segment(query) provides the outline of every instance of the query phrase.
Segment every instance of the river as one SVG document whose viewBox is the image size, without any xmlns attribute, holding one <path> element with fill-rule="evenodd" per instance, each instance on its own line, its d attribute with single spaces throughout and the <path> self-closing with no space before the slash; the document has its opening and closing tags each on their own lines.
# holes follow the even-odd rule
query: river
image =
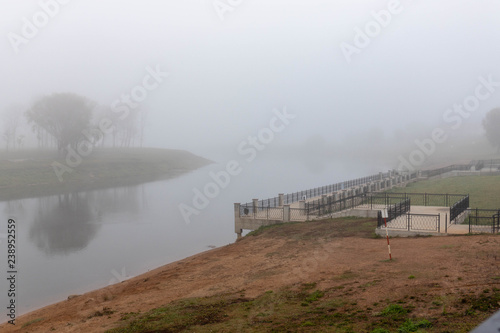
<svg viewBox="0 0 500 333">
<path fill-rule="evenodd" d="M 0 202 L 0 250 L 2 275 L 7 276 L 7 222 L 10 217 L 16 221 L 17 316 L 24 313 L 67 298 L 70 294 L 79 294 L 115 283 L 163 265 L 215 247 L 226 245 L 235 241 L 233 210 L 233 202 L 249 202 L 253 198 L 263 199 L 285 193 L 298 191 L 369 175 L 382 170 L 372 165 L 343 165 L 339 162 L 300 162 L 296 160 L 263 157 L 251 162 L 239 161 L 240 173 L 229 178 L 227 184 L 212 198 L 208 198 L 208 207 L 197 210 L 192 203 L 197 188 L 202 192 L 205 186 L 213 181 L 209 172 L 217 173 L 224 169 L 231 158 L 220 157 L 216 163 L 173 179 L 132 186 L 10 201 Z M 0 300 L 3 310 L 8 304 L 7 290 L 9 286 L 6 277 L 0 280 Z M 196 210 L 188 219 L 184 218 L 179 208 L 182 203 Z"/>
</svg>

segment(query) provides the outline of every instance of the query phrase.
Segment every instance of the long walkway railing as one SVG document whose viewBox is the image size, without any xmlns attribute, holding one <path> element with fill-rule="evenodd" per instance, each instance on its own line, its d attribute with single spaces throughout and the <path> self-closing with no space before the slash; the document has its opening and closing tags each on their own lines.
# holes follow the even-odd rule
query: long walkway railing
<svg viewBox="0 0 500 333">
<path fill-rule="evenodd" d="M 310 189 L 287 194 L 284 195 L 284 204 L 291 204 L 306 199 L 316 197 L 333 193 L 338 191 L 347 189 L 352 187 L 359 186 L 390 177 L 391 172 L 387 172 L 346 181 L 320 187 Z M 270 207 L 279 207 L 279 196 L 267 199 L 259 200 L 257 205 L 259 209 L 262 209 Z M 252 202 L 247 203 L 241 206 L 253 206 Z M 412 176 L 416 177 L 416 172 Z"/>
</svg>

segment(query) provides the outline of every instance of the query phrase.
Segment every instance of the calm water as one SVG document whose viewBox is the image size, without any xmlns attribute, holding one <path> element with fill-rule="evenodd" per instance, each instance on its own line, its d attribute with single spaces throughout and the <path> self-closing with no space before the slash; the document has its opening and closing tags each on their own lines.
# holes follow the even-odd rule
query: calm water
<svg viewBox="0 0 500 333">
<path fill-rule="evenodd" d="M 181 203 L 192 205 L 193 189 L 203 189 L 211 180 L 209 171 L 217 172 L 223 169 L 230 158 L 219 158 L 220 163 L 211 165 L 175 179 L 144 184 L 137 186 L 73 193 L 69 195 L 41 197 L 0 203 L 0 266 L 2 276 L 7 276 L 7 243 L 5 238 L 8 218 L 15 218 L 17 227 L 18 293 L 17 315 L 66 298 L 72 294 L 78 294 L 118 282 L 168 263 L 209 249 L 209 246 L 222 246 L 233 242 L 236 238 L 234 231 L 233 202 L 247 202 L 254 198 L 274 197 L 280 192 L 292 192 L 363 176 L 382 170 L 373 166 L 343 166 L 339 163 L 322 163 L 316 164 L 260 158 L 249 164 L 241 164 L 243 171 L 237 176 L 232 177 L 228 186 L 220 191 L 218 196 L 210 200 L 209 206 L 197 215 L 193 215 L 189 224 L 185 222 L 178 208 Z M 7 304 L 7 281 L 3 277 L 0 281 L 0 301 L 3 309 Z M 6 321 L 3 312 L 1 322 Z"/>
</svg>

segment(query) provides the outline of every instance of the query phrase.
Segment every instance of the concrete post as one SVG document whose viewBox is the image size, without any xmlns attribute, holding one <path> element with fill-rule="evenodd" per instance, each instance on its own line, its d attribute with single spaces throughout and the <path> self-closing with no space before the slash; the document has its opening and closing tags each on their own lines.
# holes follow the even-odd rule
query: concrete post
<svg viewBox="0 0 500 333">
<path fill-rule="evenodd" d="M 327 202 L 327 196 L 328 195 L 324 194 L 321 196 L 321 200 L 322 204 L 326 204 Z"/>
<path fill-rule="evenodd" d="M 282 207 L 284 204 L 284 194 L 281 193 L 277 196 L 279 196 L 279 207 Z"/>
<path fill-rule="evenodd" d="M 379 179 L 382 180 L 383 178 L 382 172 L 379 172 Z"/>
<path fill-rule="evenodd" d="M 283 216 L 284 222 L 290 222 L 290 205 L 284 205 Z"/>
<path fill-rule="evenodd" d="M 258 212 L 258 199 L 252 199 L 254 216 L 255 218 Z"/>
<path fill-rule="evenodd" d="M 300 200 L 299 203 L 299 209 L 301 209 L 300 211 L 300 215 L 305 216 L 306 214 L 306 209 L 305 211 L 306 205 L 306 201 L 304 200 Z"/>
<path fill-rule="evenodd" d="M 234 207 L 235 223 L 235 233 L 237 233 L 237 239 L 240 239 L 242 236 L 242 230 L 239 225 L 238 221 L 240 220 L 240 203 L 234 203 Z"/>
</svg>

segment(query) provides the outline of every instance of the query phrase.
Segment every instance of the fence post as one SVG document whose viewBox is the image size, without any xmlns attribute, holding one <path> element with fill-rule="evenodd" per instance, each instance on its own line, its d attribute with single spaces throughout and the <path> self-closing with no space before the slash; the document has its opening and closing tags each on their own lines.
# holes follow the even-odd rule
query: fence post
<svg viewBox="0 0 500 333">
<path fill-rule="evenodd" d="M 500 232 L 500 210 L 499 210 L 496 216 L 496 228 L 497 232 Z M 495 221 L 494 222 L 495 224 Z"/>
<path fill-rule="evenodd" d="M 279 196 L 278 202 L 278 206 L 281 207 L 284 205 L 284 194 L 280 193 Z"/>
<path fill-rule="evenodd" d="M 440 214 L 438 214 L 438 233 L 440 233 Z"/>
<path fill-rule="evenodd" d="M 409 214 L 407 214 L 407 226 L 409 232 L 411 229 L 411 215 Z"/>
<path fill-rule="evenodd" d="M 242 229 L 237 227 L 241 226 L 241 224 L 239 223 L 241 216 L 241 204 L 239 203 L 234 203 L 234 207 L 235 223 L 235 233 L 237 233 L 237 237 L 238 239 L 242 237 Z"/>
<path fill-rule="evenodd" d="M 469 216 L 469 235 L 471 232 L 471 217 L 470 215 L 471 215 L 473 214 L 470 214 Z"/>
<path fill-rule="evenodd" d="M 284 205 L 283 210 L 284 210 L 283 213 L 283 218 L 284 222 L 290 222 L 290 205 Z"/>
<path fill-rule="evenodd" d="M 254 219 L 256 218 L 258 206 L 258 199 L 252 199 L 253 205 Z"/>
</svg>

